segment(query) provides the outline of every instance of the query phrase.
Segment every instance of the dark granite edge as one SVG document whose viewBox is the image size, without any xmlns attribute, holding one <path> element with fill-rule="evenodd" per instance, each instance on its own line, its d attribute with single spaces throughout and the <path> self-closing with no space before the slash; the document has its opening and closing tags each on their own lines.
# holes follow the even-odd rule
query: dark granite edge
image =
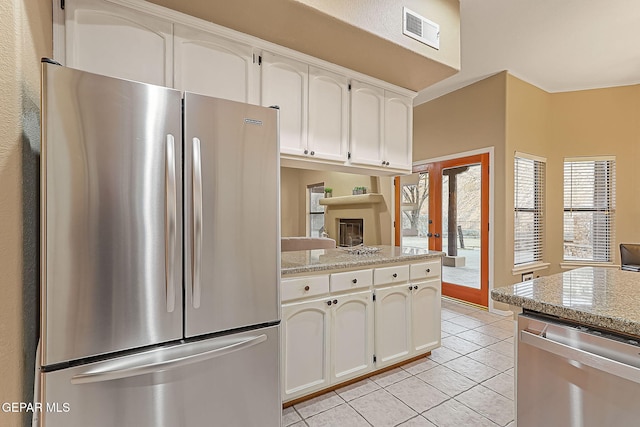
<svg viewBox="0 0 640 427">
<path fill-rule="evenodd" d="M 595 314 L 582 311 L 573 308 L 561 307 L 553 304 L 518 296 L 504 294 L 497 290 L 492 290 L 491 296 L 494 301 L 505 303 L 541 313 L 550 315 L 584 324 L 609 330 L 636 336 L 640 336 L 640 323 L 631 321 L 627 319 Z"/>
<path fill-rule="evenodd" d="M 442 253 L 437 251 L 432 253 L 409 255 L 403 255 L 385 258 L 364 258 L 351 261 L 343 261 L 331 263 L 314 265 L 308 265 L 284 268 L 281 269 L 281 275 L 284 276 L 296 274 L 333 270 L 348 269 L 363 266 L 400 263 L 404 262 L 420 260 L 425 260 L 442 257 Z"/>
</svg>

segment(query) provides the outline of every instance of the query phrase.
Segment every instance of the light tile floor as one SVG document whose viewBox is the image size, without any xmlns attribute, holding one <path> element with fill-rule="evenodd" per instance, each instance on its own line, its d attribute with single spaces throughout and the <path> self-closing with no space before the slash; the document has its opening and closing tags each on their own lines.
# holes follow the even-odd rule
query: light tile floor
<svg viewBox="0 0 640 427">
<path fill-rule="evenodd" d="M 514 322 L 510 319 L 444 298 L 442 302 L 442 347 L 434 350 L 430 356 L 285 409 L 283 413 L 283 426 L 302 427 L 330 426 L 334 427 L 423 426 L 453 427 L 514 426 L 514 381 L 513 376 Z"/>
</svg>

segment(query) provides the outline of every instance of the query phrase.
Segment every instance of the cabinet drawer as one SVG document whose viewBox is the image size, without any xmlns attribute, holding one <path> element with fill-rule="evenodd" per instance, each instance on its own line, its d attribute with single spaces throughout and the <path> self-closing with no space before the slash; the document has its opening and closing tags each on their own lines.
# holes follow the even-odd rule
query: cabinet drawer
<svg viewBox="0 0 640 427">
<path fill-rule="evenodd" d="M 409 265 L 403 265 L 401 266 L 393 266 L 389 267 L 377 268 L 374 271 L 374 285 L 377 285 L 393 283 L 399 283 L 403 282 L 408 281 L 409 277 Z"/>
<path fill-rule="evenodd" d="M 329 292 L 329 275 L 320 275 L 318 276 L 312 276 L 288 279 L 283 279 L 281 282 L 281 301 L 283 302 L 296 299 L 321 295 Z"/>
<path fill-rule="evenodd" d="M 368 269 L 366 270 L 362 270 L 331 274 L 330 281 L 330 292 L 337 292 L 361 288 L 368 287 L 373 283 L 373 269 Z"/>
<path fill-rule="evenodd" d="M 440 261 L 431 261 L 429 262 L 413 264 L 410 267 L 410 277 L 412 281 L 418 280 L 435 278 L 439 278 L 441 274 L 441 265 Z"/>
</svg>

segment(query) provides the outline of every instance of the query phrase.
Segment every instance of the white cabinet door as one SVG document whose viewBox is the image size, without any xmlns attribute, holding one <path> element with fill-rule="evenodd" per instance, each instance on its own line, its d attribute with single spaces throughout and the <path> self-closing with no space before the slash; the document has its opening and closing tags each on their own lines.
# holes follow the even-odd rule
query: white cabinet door
<svg viewBox="0 0 640 427">
<path fill-rule="evenodd" d="M 308 145 L 309 155 L 322 159 L 345 162 L 347 159 L 349 111 L 348 106 L 348 82 L 347 77 L 318 68 L 309 66 L 309 116 Z"/>
<path fill-rule="evenodd" d="M 283 400 L 289 400 L 328 386 L 329 382 L 330 311 L 327 305 L 328 298 L 290 304 L 282 305 L 282 371 L 283 375 L 282 390 Z"/>
<path fill-rule="evenodd" d="M 254 54 L 252 47 L 216 36 L 206 32 L 175 24 L 174 29 L 174 74 L 175 88 L 179 89 L 234 101 L 255 104 L 259 103 L 259 70 L 258 65 L 254 63 Z"/>
<path fill-rule="evenodd" d="M 338 383 L 369 372 L 373 367 L 373 329 L 374 325 L 372 291 L 367 291 L 332 297 L 331 348 L 331 383 Z"/>
<path fill-rule="evenodd" d="M 350 109 L 351 116 L 350 125 L 350 143 L 351 163 L 365 165 L 383 167 L 382 161 L 383 147 L 382 147 L 384 135 L 383 131 L 384 119 L 384 90 L 352 79 Z"/>
<path fill-rule="evenodd" d="M 417 354 L 424 353 L 440 346 L 441 340 L 441 283 L 439 279 L 416 283 L 412 283 L 412 306 L 411 310 L 412 352 Z"/>
<path fill-rule="evenodd" d="M 163 86 L 172 87 L 173 82 L 172 69 L 173 54 L 172 33 L 172 26 L 170 22 L 104 1 L 90 0 L 67 0 L 65 8 L 65 48 L 66 54 L 65 65 L 90 72 Z"/>
<path fill-rule="evenodd" d="M 308 65 L 291 59 L 265 52 L 262 55 L 261 78 L 261 106 L 272 106 L 277 105 L 280 109 L 280 153 L 299 155 L 304 155 L 308 153 L 307 147 L 308 83 Z"/>
<path fill-rule="evenodd" d="M 375 290 L 376 297 L 375 306 L 375 343 L 376 369 L 398 362 L 407 357 L 411 352 L 411 296 L 410 285 L 408 283 Z"/>
<path fill-rule="evenodd" d="M 412 126 L 413 108 L 411 99 L 385 90 L 385 116 L 384 129 L 385 135 L 384 139 L 383 160 L 390 163 L 386 166 L 395 169 L 403 169 L 410 172 L 412 167 Z"/>
</svg>

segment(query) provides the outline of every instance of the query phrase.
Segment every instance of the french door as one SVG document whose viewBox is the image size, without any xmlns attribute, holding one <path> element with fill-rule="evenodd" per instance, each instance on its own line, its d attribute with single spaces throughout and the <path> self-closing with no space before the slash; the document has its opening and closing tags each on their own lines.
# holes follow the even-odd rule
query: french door
<svg viewBox="0 0 640 427">
<path fill-rule="evenodd" d="M 489 161 L 489 154 L 475 155 L 414 166 L 412 175 L 398 179 L 396 183 L 396 222 L 400 217 L 400 226 L 396 228 L 396 245 L 426 248 L 444 252 L 442 277 L 443 283 L 441 294 L 483 306 L 488 306 Z"/>
</svg>

